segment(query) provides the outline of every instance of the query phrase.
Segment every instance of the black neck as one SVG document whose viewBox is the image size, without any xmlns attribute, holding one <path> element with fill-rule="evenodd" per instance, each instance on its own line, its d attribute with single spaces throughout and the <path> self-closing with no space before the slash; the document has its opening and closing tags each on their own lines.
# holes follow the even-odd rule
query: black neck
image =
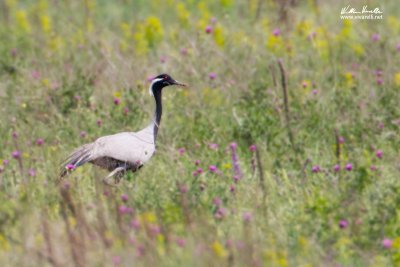
<svg viewBox="0 0 400 267">
<path fill-rule="evenodd" d="M 162 113 L 162 89 L 160 88 L 154 88 L 153 91 L 153 93 L 155 100 L 156 105 L 154 117 L 155 122 L 154 127 L 154 142 L 156 141 L 157 133 L 158 135 L 158 130 L 160 125 Z"/>
</svg>

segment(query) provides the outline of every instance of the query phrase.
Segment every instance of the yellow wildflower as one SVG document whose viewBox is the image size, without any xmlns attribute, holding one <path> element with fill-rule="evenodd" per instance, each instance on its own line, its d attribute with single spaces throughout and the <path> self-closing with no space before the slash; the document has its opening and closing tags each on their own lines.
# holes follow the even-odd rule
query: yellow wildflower
<svg viewBox="0 0 400 267">
<path fill-rule="evenodd" d="M 387 259 L 382 255 L 379 255 L 375 256 L 372 260 L 372 265 L 370 266 L 379 267 L 384 267 L 388 266 Z"/>
<path fill-rule="evenodd" d="M 122 95 L 121 91 L 117 91 L 113 93 L 113 97 L 117 98 L 121 98 L 122 96 Z"/>
<path fill-rule="evenodd" d="M 40 17 L 40 21 L 43 32 L 48 33 L 50 33 L 52 29 L 51 20 L 49 16 L 45 15 L 44 15 Z"/>
<path fill-rule="evenodd" d="M 96 4 L 96 1 L 92 0 L 86 0 L 84 1 L 85 5 L 85 6 L 89 11 L 94 9 Z"/>
<path fill-rule="evenodd" d="M 151 16 L 146 19 L 145 24 L 145 37 L 150 47 L 152 47 L 157 43 L 162 40 L 164 33 L 160 20 L 156 17 L 155 16 Z"/>
<path fill-rule="evenodd" d="M 10 8 L 16 5 L 17 4 L 17 0 L 6 0 L 5 3 L 9 8 Z"/>
<path fill-rule="evenodd" d="M 167 0 L 167 3 L 169 7 L 174 7 L 176 3 L 175 4 L 175 0 Z M 157 9 L 159 6 L 158 4 Z"/>
<path fill-rule="evenodd" d="M 123 248 L 124 246 L 124 244 L 121 239 L 115 238 L 117 239 L 113 240 L 113 248 L 118 250 Z"/>
<path fill-rule="evenodd" d="M 186 26 L 189 24 L 190 13 L 185 6 L 184 3 L 180 2 L 176 5 L 176 12 L 181 25 Z"/>
<path fill-rule="evenodd" d="M 302 20 L 304 21 L 300 21 L 296 26 L 296 30 L 298 34 L 302 36 L 306 36 L 310 33 L 312 25 L 312 23 L 311 22 L 307 20 Z"/>
<path fill-rule="evenodd" d="M 365 52 L 364 47 L 360 44 L 353 44 L 352 47 L 353 50 L 357 56 L 363 56 Z"/>
<path fill-rule="evenodd" d="M 133 39 L 135 40 L 135 50 L 137 54 L 145 54 L 148 52 L 149 48 L 153 48 L 163 39 L 164 33 L 160 20 L 154 16 L 149 16 L 144 22 L 139 24 L 136 29 L 133 35 Z"/>
<path fill-rule="evenodd" d="M 220 0 L 220 3 L 222 7 L 227 8 L 231 6 L 232 6 L 233 2 L 233 0 Z"/>
<path fill-rule="evenodd" d="M 200 12 L 200 18 L 198 22 L 197 21 L 197 26 L 200 30 L 204 30 L 209 23 L 210 18 L 210 14 L 207 7 L 206 3 L 204 1 L 200 1 L 197 5 L 197 8 Z"/>
<path fill-rule="evenodd" d="M 272 34 L 268 37 L 267 42 L 267 44 L 266 45 L 268 50 L 272 52 L 272 53 L 276 55 L 282 53 L 283 49 L 285 46 L 285 45 L 280 35 L 277 36 Z"/>
<path fill-rule="evenodd" d="M 389 29 L 391 29 L 393 33 L 397 33 L 396 34 L 400 31 L 400 20 L 394 16 L 389 16 L 387 20 L 388 26 L 389 24 Z"/>
<path fill-rule="evenodd" d="M 248 8 L 250 12 L 251 16 L 255 16 L 259 5 L 259 1 L 255 0 L 248 0 Z"/>
<path fill-rule="evenodd" d="M 48 87 L 50 87 L 50 83 L 49 79 L 45 78 L 43 79 L 41 80 L 43 81 L 41 81 L 43 85 L 43 86 Z"/>
<path fill-rule="evenodd" d="M 343 24 L 342 33 L 345 35 L 350 34 L 350 33 L 352 29 L 352 24 L 351 20 L 345 19 L 344 21 L 343 19 Z"/>
<path fill-rule="evenodd" d="M 222 168 L 225 169 L 231 169 L 232 167 L 230 163 L 226 163 L 222 165 Z"/>
<path fill-rule="evenodd" d="M 400 72 L 397 72 L 394 76 L 394 84 L 398 87 L 400 87 Z"/>
<path fill-rule="evenodd" d="M 44 240 L 42 235 L 39 233 L 38 232 L 35 236 L 35 245 L 39 247 L 42 246 Z"/>
<path fill-rule="evenodd" d="M 284 257 L 280 257 L 282 258 L 278 258 L 277 262 L 278 266 L 287 267 L 288 265 L 287 259 Z"/>
<path fill-rule="evenodd" d="M 6 238 L 1 234 L 0 235 L 0 249 L 4 250 L 5 251 L 9 250 L 9 244 Z"/>
<path fill-rule="evenodd" d="M 220 242 L 216 241 L 212 243 L 211 247 L 215 255 L 220 258 L 224 258 L 228 256 L 228 252 L 227 251 Z"/>
<path fill-rule="evenodd" d="M 127 39 L 131 37 L 131 28 L 129 24 L 124 22 L 120 24 L 120 27 L 122 31 L 123 35 L 123 37 Z"/>
<path fill-rule="evenodd" d="M 267 261 L 271 263 L 271 265 L 276 266 L 288 267 L 287 257 L 287 253 L 285 251 L 281 252 L 272 250 L 267 250 L 266 252 L 265 250 L 264 256 Z"/>
<path fill-rule="evenodd" d="M 298 243 L 301 248 L 303 249 L 307 249 L 308 247 L 308 241 L 305 237 L 301 236 L 298 238 Z"/>
<path fill-rule="evenodd" d="M 149 49 L 148 44 L 147 40 L 146 42 L 144 31 L 140 28 L 144 28 L 143 27 L 139 27 L 140 29 L 136 32 L 134 33 L 133 38 L 135 42 L 135 51 L 138 55 L 142 55 L 147 53 Z"/>
<path fill-rule="evenodd" d="M 77 224 L 77 222 L 75 218 L 71 216 L 69 218 L 68 216 L 69 225 L 70 223 L 71 227 L 75 227 Z"/>
<path fill-rule="evenodd" d="M 141 221 L 147 223 L 152 224 L 150 223 L 155 223 L 157 219 L 154 213 L 150 212 L 146 212 L 142 214 L 141 213 L 140 219 L 141 217 Z"/>
<path fill-rule="evenodd" d="M 322 58 L 327 59 L 328 55 L 328 42 L 324 39 L 316 39 L 314 43 L 315 45 L 315 47 L 319 53 L 319 54 L 321 57 Z"/>
<path fill-rule="evenodd" d="M 202 18 L 208 19 L 210 18 L 210 14 L 206 3 L 205 1 L 200 1 L 197 6 L 197 8 L 200 12 Z"/>
<path fill-rule="evenodd" d="M 49 46 L 51 50 L 56 51 L 60 51 L 62 48 L 64 44 L 63 39 L 59 36 L 56 36 L 52 37 L 49 41 Z"/>
<path fill-rule="evenodd" d="M 165 255 L 165 239 L 164 235 L 160 234 L 159 233 L 156 237 L 157 243 L 157 252 L 161 255 Z"/>
<path fill-rule="evenodd" d="M 354 85 L 354 80 L 353 73 L 351 72 L 346 72 L 345 74 L 344 72 L 345 81 L 347 86 L 349 87 L 353 87 Z"/>
<path fill-rule="evenodd" d="M 40 14 L 45 14 L 48 8 L 48 4 L 47 0 L 40 0 L 36 6 L 36 10 L 37 14 L 42 15 Z"/>
<path fill-rule="evenodd" d="M 395 249 L 400 249 L 400 237 L 396 237 L 398 238 L 393 239 L 392 248 Z"/>
<path fill-rule="evenodd" d="M 94 27 L 93 24 L 93 22 L 89 17 L 86 21 L 86 31 L 88 32 L 92 32 Z"/>
<path fill-rule="evenodd" d="M 215 42 L 218 46 L 223 47 L 225 43 L 225 39 L 222 32 L 222 27 L 220 26 L 216 26 L 214 29 L 214 33 L 213 37 Z"/>
<path fill-rule="evenodd" d="M 31 28 L 28 20 L 26 11 L 24 10 L 18 10 L 16 13 L 16 20 L 18 29 L 27 33 L 29 33 L 31 32 Z"/>
</svg>

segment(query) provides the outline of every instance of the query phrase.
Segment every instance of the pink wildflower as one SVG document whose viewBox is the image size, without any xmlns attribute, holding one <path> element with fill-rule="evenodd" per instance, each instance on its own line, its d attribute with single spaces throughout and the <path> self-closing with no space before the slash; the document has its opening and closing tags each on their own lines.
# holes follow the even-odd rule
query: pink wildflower
<svg viewBox="0 0 400 267">
<path fill-rule="evenodd" d="M 209 167 L 209 171 L 213 172 L 213 173 L 217 172 L 218 169 L 217 168 L 215 165 L 210 165 Z"/>
<path fill-rule="evenodd" d="M 343 219 L 339 221 L 339 226 L 342 230 L 343 229 L 347 228 L 348 224 L 347 220 L 345 220 Z"/>
<path fill-rule="evenodd" d="M 382 241 L 382 246 L 386 249 L 390 249 L 392 247 L 393 243 L 393 242 L 392 240 L 388 238 L 384 238 Z"/>
<path fill-rule="evenodd" d="M 353 167 L 354 166 L 350 163 L 348 163 L 347 165 L 346 163 L 345 169 L 348 171 L 352 171 Z"/>
</svg>

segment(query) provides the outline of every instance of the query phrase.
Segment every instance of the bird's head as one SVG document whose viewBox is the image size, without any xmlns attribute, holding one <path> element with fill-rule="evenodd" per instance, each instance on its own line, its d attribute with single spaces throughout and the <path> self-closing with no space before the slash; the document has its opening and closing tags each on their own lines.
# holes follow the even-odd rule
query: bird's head
<svg viewBox="0 0 400 267">
<path fill-rule="evenodd" d="M 188 85 L 179 82 L 172 78 L 170 75 L 166 74 L 161 74 L 152 79 L 151 84 L 149 88 L 149 92 L 152 96 L 157 91 L 161 91 L 164 87 L 174 85 L 183 86 L 181 87 L 185 87 Z"/>
</svg>

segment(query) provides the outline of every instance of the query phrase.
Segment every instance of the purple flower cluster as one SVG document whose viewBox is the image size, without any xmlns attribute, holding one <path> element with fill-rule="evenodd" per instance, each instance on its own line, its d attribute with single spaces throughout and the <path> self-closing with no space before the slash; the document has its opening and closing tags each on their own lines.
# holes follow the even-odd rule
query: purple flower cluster
<svg viewBox="0 0 400 267">
<path fill-rule="evenodd" d="M 36 145 L 38 146 L 42 146 L 44 143 L 44 139 L 40 138 L 39 137 L 36 141 Z"/>
<path fill-rule="evenodd" d="M 72 170 L 76 168 L 75 167 L 73 164 L 67 164 L 65 168 L 68 170 Z"/>
<path fill-rule="evenodd" d="M 339 221 L 339 228 L 344 229 L 348 227 L 348 221 L 344 219 L 343 219 Z"/>
<path fill-rule="evenodd" d="M 247 223 L 251 222 L 252 220 L 252 213 L 250 212 L 244 212 L 242 216 L 244 222 Z"/>
<path fill-rule="evenodd" d="M 12 152 L 12 157 L 15 159 L 20 159 L 21 157 L 21 152 L 18 150 L 16 150 Z"/>
<path fill-rule="evenodd" d="M 221 220 L 226 217 L 227 213 L 227 210 L 226 209 L 222 207 L 218 207 L 215 213 L 214 214 L 214 218 L 220 220 Z"/>
<path fill-rule="evenodd" d="M 209 171 L 213 173 L 215 173 L 219 170 L 218 169 L 215 165 L 210 165 L 209 167 Z"/>
<path fill-rule="evenodd" d="M 119 213 L 122 215 L 131 214 L 133 211 L 133 209 L 125 205 L 120 205 L 118 209 Z"/>
<path fill-rule="evenodd" d="M 235 176 L 238 181 L 242 176 L 242 172 L 239 165 L 237 153 L 236 148 L 237 148 L 237 144 L 233 142 L 233 143 L 230 144 L 231 153 L 232 161 L 234 172 L 234 178 Z"/>
<path fill-rule="evenodd" d="M 318 173 L 322 170 L 321 169 L 318 165 L 314 165 L 313 167 L 312 165 L 312 172 L 314 173 Z"/>
</svg>

